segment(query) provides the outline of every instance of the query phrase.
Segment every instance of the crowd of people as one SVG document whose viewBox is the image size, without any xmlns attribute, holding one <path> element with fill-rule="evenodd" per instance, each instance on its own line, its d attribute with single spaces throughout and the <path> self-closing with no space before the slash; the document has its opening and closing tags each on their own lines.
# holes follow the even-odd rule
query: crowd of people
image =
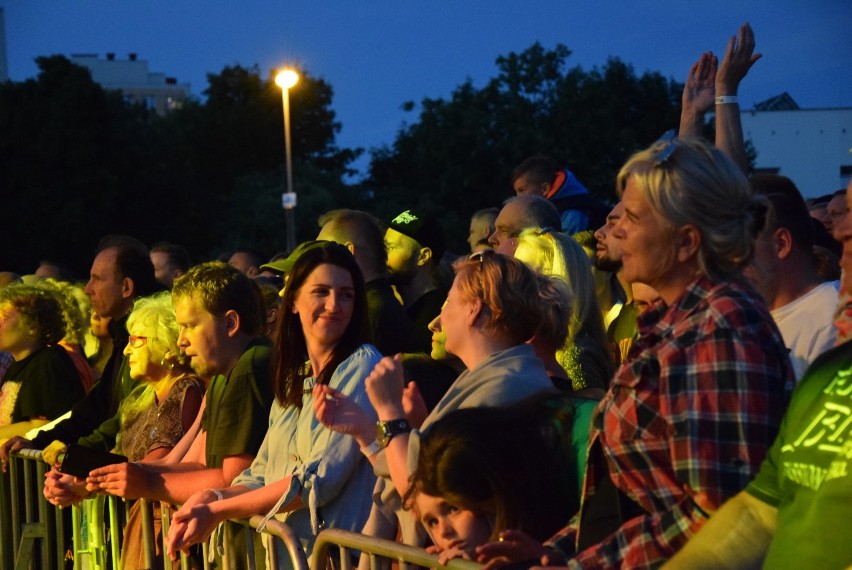
<svg viewBox="0 0 852 570">
<path fill-rule="evenodd" d="M 849 188 L 808 204 L 790 179 L 770 174 L 749 175 L 736 97 L 739 84 L 759 57 L 747 23 L 730 42 L 721 63 L 710 52 L 701 55 L 686 78 L 680 127 L 629 158 L 616 176 L 617 204 L 606 206 L 591 195 L 570 171 L 539 155 L 517 166 L 510 181 L 516 197 L 471 215 L 467 255 L 448 254 L 440 222 L 411 208 L 384 222 L 361 210 L 335 210 L 320 217 L 317 237 L 267 261 L 249 250 L 193 265 L 184 248 L 163 241 L 150 247 L 129 236 L 108 236 L 98 247 L 86 285 L 75 285 L 59 264 L 44 261 L 32 277 L 0 273 L 0 458 L 23 448 L 39 449 L 51 467 L 42 492 L 56 506 L 70 505 L 102 493 L 175 505 L 161 564 L 204 541 L 223 542 L 222 526 L 256 515 L 288 523 L 308 554 L 324 528 L 340 528 L 430 549 L 443 565 L 457 557 L 493 567 L 642 568 L 849 567 L 852 550 L 836 526 L 852 509 L 852 343 L 852 223 Z M 63 470 L 63 457 L 76 445 L 125 457 L 78 477 Z M 139 567 L 142 531 L 134 510 L 125 533 L 121 567 Z M 701 129 L 710 110 L 715 109 L 715 142 L 702 140 Z M 287 565 L 286 551 L 272 553 Z"/>
</svg>

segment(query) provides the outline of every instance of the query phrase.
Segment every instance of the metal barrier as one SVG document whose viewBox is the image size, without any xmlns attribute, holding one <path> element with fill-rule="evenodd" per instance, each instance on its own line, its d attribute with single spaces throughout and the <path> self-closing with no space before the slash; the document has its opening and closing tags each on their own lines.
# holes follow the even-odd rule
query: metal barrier
<svg viewBox="0 0 852 570">
<path fill-rule="evenodd" d="M 42 493 L 44 477 L 48 466 L 41 461 L 41 451 L 24 450 L 10 454 L 6 472 L 0 475 L 0 524 L 2 531 L 0 542 L 0 568 L 20 570 L 35 568 L 50 570 L 63 568 L 67 548 L 65 538 L 65 516 L 46 501 Z"/>
<path fill-rule="evenodd" d="M 368 556 L 372 570 L 379 568 L 379 558 L 398 563 L 400 570 L 411 570 L 415 566 L 426 568 L 457 570 L 477 570 L 482 567 L 479 563 L 458 559 L 451 560 L 446 566 L 439 564 L 437 556 L 428 553 L 423 549 L 397 543 L 392 541 L 370 537 L 359 533 L 335 529 L 328 529 L 321 532 L 317 537 L 311 559 L 311 569 L 316 570 L 325 570 L 329 557 L 331 547 L 336 546 L 340 548 L 340 558 L 339 565 L 333 565 L 341 570 L 352 570 L 350 549 L 359 551 Z"/>
<path fill-rule="evenodd" d="M 58 509 L 45 499 L 42 492 L 47 465 L 41 460 L 41 452 L 34 449 L 11 453 L 6 472 L 0 474 L 0 570 L 64 570 L 67 558 L 72 557 L 74 570 L 111 570 L 118 567 L 128 503 L 114 496 L 93 497 L 70 509 Z M 420 549 L 351 532 L 334 529 L 324 530 L 317 538 L 310 566 L 302 547 L 301 542 L 288 525 L 274 519 L 270 520 L 261 534 L 254 530 L 263 518 L 258 516 L 248 521 L 236 521 L 243 526 L 237 538 L 231 525 L 224 525 L 222 567 L 228 570 L 235 567 L 258 568 L 258 562 L 255 558 L 255 542 L 262 539 L 266 548 L 265 568 L 275 570 L 281 566 L 276 558 L 275 541 L 282 541 L 294 570 L 325 570 L 330 547 L 338 546 L 341 553 L 340 570 L 351 570 L 350 549 L 367 553 L 374 569 L 380 556 L 400 563 L 400 570 L 408 570 L 411 564 L 428 568 L 448 568 L 452 570 L 477 570 L 480 564 L 455 559 L 445 567 L 439 565 L 436 557 Z M 140 499 L 144 567 L 155 568 L 155 547 L 152 503 Z M 162 537 L 167 537 L 171 513 L 168 508 L 161 508 Z M 237 541 L 245 541 L 246 560 L 236 561 L 233 548 Z M 202 547 L 204 570 L 208 570 L 208 545 Z M 182 554 L 181 569 L 190 569 L 189 559 Z M 160 552 L 166 552 L 164 542 Z"/>
</svg>

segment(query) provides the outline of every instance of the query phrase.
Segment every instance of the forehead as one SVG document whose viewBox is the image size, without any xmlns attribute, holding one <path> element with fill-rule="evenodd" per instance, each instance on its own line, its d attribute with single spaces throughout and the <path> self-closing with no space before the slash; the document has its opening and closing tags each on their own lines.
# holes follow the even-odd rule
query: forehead
<svg viewBox="0 0 852 570">
<path fill-rule="evenodd" d="M 628 210 L 632 213 L 643 212 L 649 210 L 650 206 L 642 190 L 635 181 L 635 178 L 631 176 L 628 180 L 624 190 L 620 204 L 624 212 Z"/>
<path fill-rule="evenodd" d="M 415 501 L 418 510 L 421 517 L 428 514 L 433 514 L 439 511 L 444 502 L 443 498 L 431 496 L 421 491 L 416 494 Z"/>
<path fill-rule="evenodd" d="M 200 298 L 196 295 L 184 295 L 177 298 L 174 301 L 176 317 L 179 322 L 197 318 L 204 316 L 208 316 L 212 318 L 213 315 L 205 308 Z"/>
<path fill-rule="evenodd" d="M 391 228 L 387 228 L 385 236 L 385 240 L 393 244 L 415 246 L 417 245 L 417 241 Z"/>
<path fill-rule="evenodd" d="M 349 271 L 342 267 L 328 263 L 324 263 L 317 266 L 308 276 L 305 280 L 302 287 L 306 285 L 323 285 L 341 288 L 353 288 L 353 278 Z"/>
<path fill-rule="evenodd" d="M 144 323 L 140 321 L 135 321 L 129 328 L 129 332 L 135 336 L 145 336 L 148 331 L 153 329 L 153 327 L 146 327 Z"/>
<path fill-rule="evenodd" d="M 624 212 L 624 205 L 622 201 L 619 201 L 615 206 L 610 212 L 606 218 L 619 218 L 623 216 Z"/>
<path fill-rule="evenodd" d="M 483 216 L 481 217 L 475 217 L 471 219 L 470 228 L 484 228 L 490 226 L 490 218 Z"/>
<path fill-rule="evenodd" d="M 501 210 L 495 222 L 495 226 L 502 229 L 515 230 L 521 229 L 521 224 L 523 209 L 518 203 L 513 201 L 506 204 Z"/>
<path fill-rule="evenodd" d="M 828 209 L 838 210 L 848 208 L 848 203 L 849 194 L 848 191 L 845 195 L 835 196 L 830 200 L 827 206 Z"/>
<path fill-rule="evenodd" d="M 164 265 L 168 263 L 169 259 L 167 252 L 157 251 L 155 252 L 151 252 L 150 255 L 151 260 L 154 265 Z"/>
<path fill-rule="evenodd" d="M 513 186 L 514 189 L 523 189 L 532 184 L 532 182 L 527 174 L 524 174 L 515 179 Z"/>
<path fill-rule="evenodd" d="M 114 248 L 109 248 L 99 253 L 98 253 L 93 262 L 91 272 L 101 275 L 110 274 L 117 274 L 117 263 L 118 251 Z"/>
</svg>

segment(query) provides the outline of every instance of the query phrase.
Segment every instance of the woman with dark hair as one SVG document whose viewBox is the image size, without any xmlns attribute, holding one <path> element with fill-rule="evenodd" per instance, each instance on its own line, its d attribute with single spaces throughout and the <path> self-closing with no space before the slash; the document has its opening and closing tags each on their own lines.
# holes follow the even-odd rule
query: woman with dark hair
<svg viewBox="0 0 852 570">
<path fill-rule="evenodd" d="M 0 439 L 23 435 L 33 428 L 37 428 L 65 413 L 84 395 L 84 390 L 71 358 L 59 344 L 65 333 L 65 323 L 60 305 L 52 293 L 39 287 L 21 284 L 0 288 L 0 351 L 11 353 L 14 360 L 0 380 Z"/>
<path fill-rule="evenodd" d="M 518 260 L 486 250 L 454 264 L 456 275 L 441 314 L 429 325 L 434 334 L 446 334 L 446 350 L 459 358 L 466 368 L 422 423 L 422 430 L 453 410 L 480 406 L 505 407 L 537 394 L 555 391 L 543 365 L 527 341 L 538 334 L 546 313 L 556 307 L 570 305 L 570 292 L 563 281 L 540 275 Z M 382 506 L 384 517 L 374 514 L 364 532 L 371 535 L 387 537 L 394 533 L 394 510 L 399 515 L 400 495 L 407 491 L 410 472 L 408 457 L 417 457 L 417 436 L 410 437 L 411 426 L 405 412 L 404 399 L 404 379 L 400 356 L 383 358 L 366 381 L 370 402 L 361 413 L 345 398 L 328 387 L 318 387 L 334 404 L 324 398 L 314 398 L 317 417 L 332 429 L 351 434 L 376 466 L 377 472 L 382 475 Z M 419 542 L 413 523 L 408 525 L 403 514 L 403 539 L 409 543 Z M 559 326 L 551 329 L 560 338 L 547 340 L 560 346 L 569 330 L 566 321 Z M 371 419 L 376 413 L 380 421 L 376 423 Z"/>
<path fill-rule="evenodd" d="M 169 538 L 169 549 L 172 554 L 205 539 L 221 521 L 265 514 L 266 520 L 278 514 L 293 529 L 310 555 L 315 535 L 325 526 L 358 531 L 369 514 L 375 477 L 370 466 L 352 439 L 324 427 L 314 417 L 312 409 L 312 390 L 315 385 L 327 385 L 368 408 L 365 380 L 382 356 L 372 345 L 367 344 L 367 308 L 362 274 L 347 247 L 324 241 L 314 243 L 302 253 L 291 270 L 284 291 L 277 332 L 276 365 L 273 388 L 276 398 L 271 410 L 267 434 L 252 465 L 235 479 L 230 488 L 202 491 L 192 496 L 174 516 Z M 280 560 L 289 560 L 285 553 Z"/>
</svg>

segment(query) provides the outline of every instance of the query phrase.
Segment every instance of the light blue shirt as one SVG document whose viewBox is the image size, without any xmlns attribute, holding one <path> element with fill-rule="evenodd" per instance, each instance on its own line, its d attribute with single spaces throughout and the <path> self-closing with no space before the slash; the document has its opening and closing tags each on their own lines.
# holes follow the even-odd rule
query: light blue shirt
<svg viewBox="0 0 852 570">
<path fill-rule="evenodd" d="M 301 409 L 291 406 L 283 407 L 276 399 L 271 408 L 268 430 L 253 464 L 235 479 L 231 485 L 243 485 L 253 490 L 291 475 L 290 486 L 267 516 L 286 522 L 300 538 L 306 553 L 310 556 L 316 534 L 325 527 L 359 531 L 369 515 L 372 494 L 376 479 L 371 465 L 351 436 L 335 432 L 319 423 L 313 414 L 311 389 L 315 379 L 307 378 Z M 337 367 L 329 383 L 331 387 L 350 397 L 375 421 L 375 414 L 365 391 L 365 380 L 382 357 L 374 346 L 363 345 Z M 300 494 L 305 507 L 289 512 L 277 514 L 281 507 L 295 499 Z M 289 557 L 279 543 L 278 560 L 288 567 Z"/>
</svg>

